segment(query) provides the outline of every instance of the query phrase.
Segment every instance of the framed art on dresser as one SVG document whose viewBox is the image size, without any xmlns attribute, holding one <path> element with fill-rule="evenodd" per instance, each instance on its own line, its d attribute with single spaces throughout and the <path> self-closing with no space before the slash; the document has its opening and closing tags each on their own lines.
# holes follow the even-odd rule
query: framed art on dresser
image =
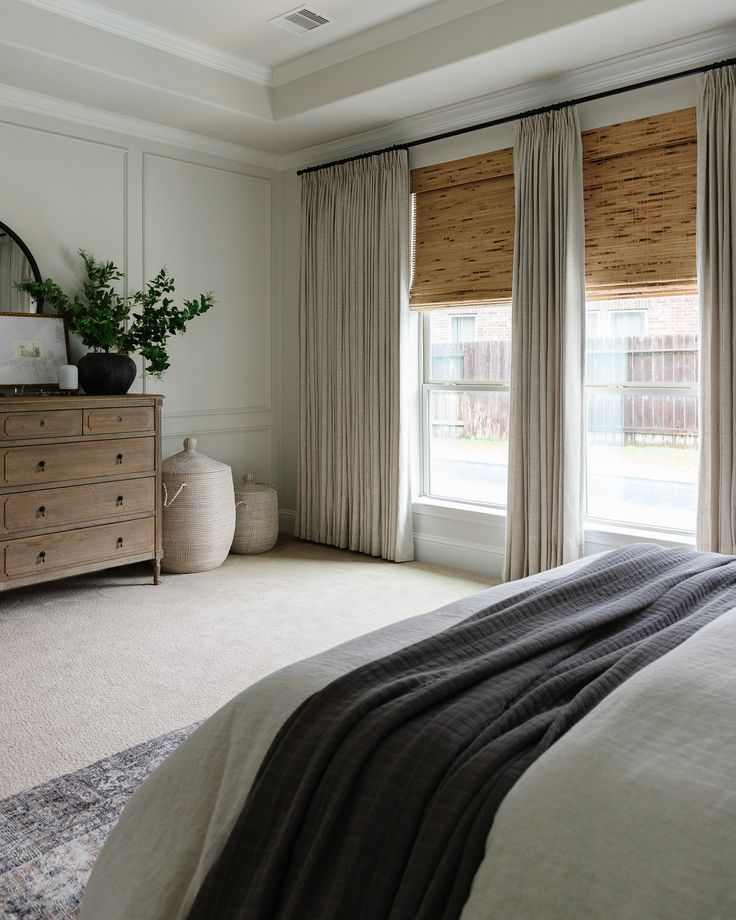
<svg viewBox="0 0 736 920">
<path fill-rule="evenodd" d="M 0 388 L 21 386 L 44 387 L 56 387 L 58 383 L 58 368 L 70 362 L 67 330 L 64 318 L 47 314 L 35 313 L 0 312 Z"/>
</svg>

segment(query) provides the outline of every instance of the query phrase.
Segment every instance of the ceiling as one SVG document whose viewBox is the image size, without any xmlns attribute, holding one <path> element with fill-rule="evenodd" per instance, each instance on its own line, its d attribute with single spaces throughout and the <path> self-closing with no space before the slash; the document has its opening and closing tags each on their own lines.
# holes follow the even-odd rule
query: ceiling
<svg viewBox="0 0 736 920">
<path fill-rule="evenodd" d="M 616 60 L 624 74 L 628 55 L 662 68 L 668 65 L 658 50 L 699 37 L 700 54 L 736 44 L 736 12 L 732 0 L 461 0 L 318 0 L 311 8 L 335 20 L 300 37 L 276 28 L 267 20 L 296 7 L 273 0 L 99 0 L 0 0 L 0 101 L 7 103 L 59 100 L 59 110 L 98 111 L 280 156 L 364 132 L 375 131 L 418 114 L 484 97 L 493 114 L 493 99 L 533 84 L 542 96 L 564 84 L 565 73 Z"/>
<path fill-rule="evenodd" d="M 369 0 L 363 3 L 352 0 L 319 0 L 314 4 L 303 4 L 335 21 L 326 26 L 300 36 L 290 34 L 269 24 L 269 19 L 295 8 L 299 5 L 291 0 L 199 0 L 118 0 L 97 0 L 98 5 L 153 24 L 239 56 L 269 68 L 411 12 L 434 5 L 426 0 Z M 482 2 L 474 6 L 490 5 Z"/>
</svg>

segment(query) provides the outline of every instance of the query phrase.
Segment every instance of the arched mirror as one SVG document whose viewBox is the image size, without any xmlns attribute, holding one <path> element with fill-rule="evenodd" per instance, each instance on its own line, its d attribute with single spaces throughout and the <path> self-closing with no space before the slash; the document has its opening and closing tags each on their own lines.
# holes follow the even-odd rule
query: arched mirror
<svg viewBox="0 0 736 920">
<path fill-rule="evenodd" d="M 43 302 L 34 300 L 31 296 L 16 289 L 15 282 L 27 280 L 42 281 L 36 261 L 27 246 L 11 228 L 0 221 L 0 312 L 39 313 L 43 311 Z"/>
</svg>

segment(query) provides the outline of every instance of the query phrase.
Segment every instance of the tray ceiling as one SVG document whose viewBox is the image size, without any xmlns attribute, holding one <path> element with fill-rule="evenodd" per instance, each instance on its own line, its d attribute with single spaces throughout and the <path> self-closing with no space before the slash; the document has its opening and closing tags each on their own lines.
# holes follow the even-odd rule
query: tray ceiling
<svg viewBox="0 0 736 920">
<path fill-rule="evenodd" d="M 2 0 L 3 22 L 0 37 L 0 92 L 7 102 L 17 90 L 160 125 L 229 143 L 281 154 L 384 127 L 417 114 L 533 84 L 563 87 L 565 73 L 705 33 L 729 36 L 736 23 L 733 0 L 698 0 L 697 4 L 668 0 L 499 0 L 444 0 L 432 4 L 416 0 L 323 0 L 308 6 L 335 21 L 298 37 L 268 24 L 269 19 L 296 7 L 267 0 L 106 0 Z M 652 50 L 654 72 L 666 65 Z"/>
</svg>

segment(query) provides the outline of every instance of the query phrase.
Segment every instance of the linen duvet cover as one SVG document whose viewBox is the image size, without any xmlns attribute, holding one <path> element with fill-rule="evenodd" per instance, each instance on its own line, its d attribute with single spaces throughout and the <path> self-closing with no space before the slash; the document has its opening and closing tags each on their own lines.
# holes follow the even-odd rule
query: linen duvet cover
<svg viewBox="0 0 736 920">
<path fill-rule="evenodd" d="M 730 916 L 736 904 L 728 861 L 734 853 L 734 686 L 726 664 L 736 603 L 736 559 L 712 554 L 639 545 L 487 591 L 422 617 L 400 623 L 283 670 L 250 688 L 208 720 L 151 778 L 130 802 L 92 872 L 81 918 L 366 918 L 464 918 L 678 917 Z M 668 872 L 685 853 L 695 879 L 684 897 Z M 680 788 L 701 770 L 707 760 L 708 779 L 694 788 Z M 650 810 L 641 806 L 651 789 L 667 791 Z M 696 829 L 709 828 L 719 847 L 705 847 Z M 681 719 L 671 720 L 673 700 Z"/>
</svg>

